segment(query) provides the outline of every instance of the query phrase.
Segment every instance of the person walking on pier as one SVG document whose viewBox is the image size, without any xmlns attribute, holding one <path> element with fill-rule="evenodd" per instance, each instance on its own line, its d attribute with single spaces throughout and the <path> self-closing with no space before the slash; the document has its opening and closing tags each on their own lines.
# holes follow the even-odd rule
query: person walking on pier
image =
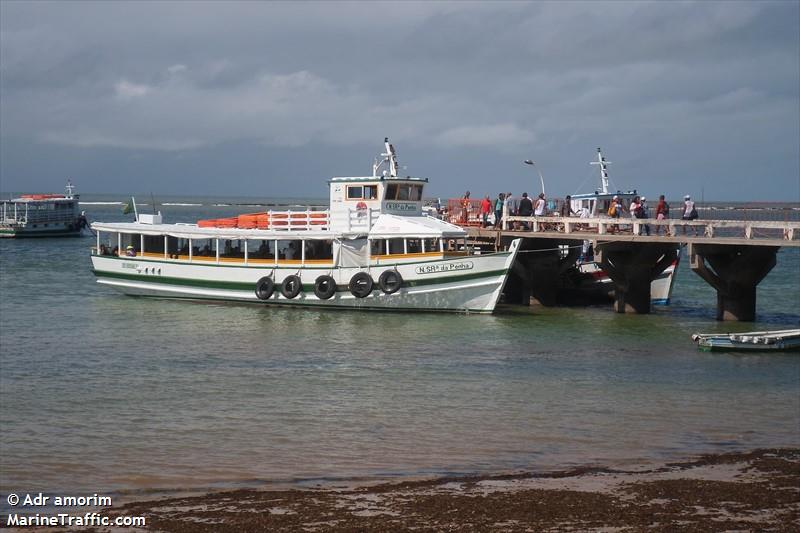
<svg viewBox="0 0 800 533">
<path fill-rule="evenodd" d="M 692 201 L 690 195 L 686 195 L 684 198 L 684 206 L 682 216 L 682 220 L 688 221 L 692 221 L 698 218 L 698 214 L 695 205 L 694 201 Z M 692 226 L 693 234 L 697 237 L 697 230 L 695 226 Z M 687 225 L 684 225 L 684 235 L 688 235 Z"/>
<path fill-rule="evenodd" d="M 546 201 L 544 193 L 540 193 L 536 201 L 534 212 L 534 216 L 545 216 L 546 212 L 545 213 L 546 207 Z"/>
<path fill-rule="evenodd" d="M 641 218 L 648 219 L 649 217 L 649 209 L 647 204 L 646 197 L 642 196 L 641 198 L 640 209 L 641 216 L 637 218 Z M 643 229 L 646 235 L 650 236 L 650 224 L 643 224 L 641 228 Z M 640 233 L 641 235 L 641 229 Z"/>
<path fill-rule="evenodd" d="M 462 209 L 462 223 L 466 225 L 469 220 L 469 215 L 471 204 L 470 194 L 470 190 L 466 191 L 464 196 L 461 200 L 460 204 Z"/>
<path fill-rule="evenodd" d="M 533 205 L 529 197 L 527 192 L 524 192 L 521 199 L 519 203 L 518 212 L 519 217 L 530 217 L 533 213 Z M 522 222 L 522 226 L 526 232 L 530 230 L 529 222 Z"/>
<path fill-rule="evenodd" d="M 618 196 L 614 195 L 609 206 L 607 213 L 611 218 L 618 219 L 620 218 L 623 208 Z M 621 226 L 617 224 L 609 227 L 609 233 L 616 233 L 617 229 L 621 229 Z"/>
<path fill-rule="evenodd" d="M 488 194 L 481 200 L 480 208 L 480 212 L 482 219 L 482 227 L 485 228 L 488 226 L 488 217 L 492 210 L 492 203 Z"/>
<path fill-rule="evenodd" d="M 517 201 L 513 198 L 513 194 L 511 192 L 507 192 L 505 197 L 504 206 L 505 216 L 516 216 L 517 212 Z M 509 229 L 516 229 L 517 224 L 515 221 Z"/>
<path fill-rule="evenodd" d="M 669 218 L 669 204 L 665 201 L 665 197 L 663 194 L 659 196 L 659 201 L 656 208 L 656 220 L 664 220 Z M 657 230 L 657 235 L 661 235 L 661 225 L 656 226 Z M 668 233 L 668 230 L 665 230 L 665 233 Z"/>
<path fill-rule="evenodd" d="M 498 198 L 495 202 L 494 209 L 495 207 L 495 229 L 502 229 L 501 222 L 504 203 L 504 193 L 499 193 Z"/>
</svg>

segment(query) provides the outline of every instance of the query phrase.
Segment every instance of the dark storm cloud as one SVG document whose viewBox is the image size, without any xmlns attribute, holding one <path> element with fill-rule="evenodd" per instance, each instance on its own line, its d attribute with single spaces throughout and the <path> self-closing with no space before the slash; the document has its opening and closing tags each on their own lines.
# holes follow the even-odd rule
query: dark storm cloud
<svg viewBox="0 0 800 533">
<path fill-rule="evenodd" d="M 800 28 L 797 2 L 641 2 L 239 3 L 7 2 L 0 3 L 0 69 L 3 190 L 19 189 L 33 176 L 45 158 L 60 160 L 66 173 L 79 157 L 85 189 L 128 190 L 132 183 L 109 180 L 110 151 L 144 154 L 154 163 L 149 176 L 140 177 L 142 186 L 178 187 L 164 178 L 170 153 L 196 157 L 204 151 L 215 154 L 219 169 L 225 168 L 225 156 L 263 146 L 264 158 L 253 157 L 253 173 L 269 179 L 273 172 L 297 172 L 296 178 L 335 173 L 319 160 L 305 161 L 297 152 L 345 152 L 350 162 L 370 161 L 384 135 L 392 136 L 413 173 L 429 175 L 442 195 L 497 182 L 512 190 L 531 182 L 530 170 L 519 161 L 532 156 L 542 165 L 557 194 L 571 193 L 586 179 L 595 146 L 603 145 L 617 163 L 611 172 L 620 185 L 673 194 L 696 192 L 699 182 L 716 197 L 770 198 L 800 195 L 800 102 Z M 210 173 L 196 172 L 195 186 L 214 188 Z M 169 174 L 180 172 L 180 164 L 169 163 Z M 731 191 L 732 181 L 745 183 Z"/>
</svg>

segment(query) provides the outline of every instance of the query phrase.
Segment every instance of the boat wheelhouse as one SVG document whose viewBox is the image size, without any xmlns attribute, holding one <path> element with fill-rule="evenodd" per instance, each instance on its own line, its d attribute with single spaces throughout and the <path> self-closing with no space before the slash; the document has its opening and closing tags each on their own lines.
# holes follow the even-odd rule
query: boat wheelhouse
<svg viewBox="0 0 800 533">
<path fill-rule="evenodd" d="M 2 221 L 0 221 L 0 237 L 52 237 L 79 236 L 82 229 L 87 226 L 86 218 L 79 212 L 79 195 L 74 194 L 74 186 L 68 181 L 65 194 L 27 194 L 2 202 Z"/>
<path fill-rule="evenodd" d="M 597 148 L 597 160 L 589 163 L 598 166 L 600 173 L 600 187 L 593 193 L 571 195 L 571 211 L 579 213 L 586 218 L 598 218 L 606 216 L 612 200 L 617 197 L 626 210 L 637 195 L 637 190 L 610 192 L 608 166 L 611 162 L 607 161 L 602 153 L 601 148 Z M 577 266 L 579 272 L 584 275 L 581 286 L 590 291 L 605 294 L 610 297 L 613 293 L 613 283 L 607 273 L 603 271 L 598 263 L 591 260 L 580 262 Z M 651 282 L 651 303 L 655 305 L 669 305 L 680 258 L 678 253 L 678 258 L 673 262 Z"/>
<path fill-rule="evenodd" d="M 427 179 L 397 176 L 398 165 L 394 148 L 385 139 L 385 152 L 375 161 L 371 177 L 337 177 L 329 180 L 330 200 L 329 210 L 267 211 L 228 218 L 200 221 L 196 224 L 164 224 L 161 215 L 140 215 L 131 223 L 92 223 L 98 241 L 92 252 L 93 271 L 99 282 L 131 295 L 237 301 L 269 304 L 398 310 L 429 310 L 471 312 L 493 312 L 518 248 L 516 241 L 506 253 L 476 254 L 467 245 L 466 232 L 460 227 L 422 214 L 422 198 Z"/>
</svg>

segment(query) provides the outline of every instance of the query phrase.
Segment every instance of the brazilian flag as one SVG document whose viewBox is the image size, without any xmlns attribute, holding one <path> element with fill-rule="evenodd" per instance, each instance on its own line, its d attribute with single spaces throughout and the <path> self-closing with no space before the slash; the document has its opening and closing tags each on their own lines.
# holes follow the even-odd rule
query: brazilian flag
<svg viewBox="0 0 800 533">
<path fill-rule="evenodd" d="M 131 198 L 131 199 L 123 208 L 123 214 L 127 214 L 131 213 L 135 211 L 135 206 L 134 202 L 135 202 L 133 198 Z"/>
</svg>

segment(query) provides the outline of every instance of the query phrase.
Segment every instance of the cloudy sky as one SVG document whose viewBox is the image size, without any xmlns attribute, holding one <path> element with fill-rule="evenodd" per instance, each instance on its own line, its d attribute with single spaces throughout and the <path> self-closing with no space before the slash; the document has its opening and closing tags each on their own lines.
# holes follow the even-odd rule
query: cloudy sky
<svg viewBox="0 0 800 533">
<path fill-rule="evenodd" d="M 59 191 L 68 176 L 85 192 L 325 197 L 325 179 L 335 175 L 367 175 L 386 135 L 394 142 L 405 174 L 431 178 L 430 194 L 449 198 L 470 189 L 475 196 L 502 190 L 539 192 L 538 175 L 521 161 L 534 158 L 543 174 L 548 196 L 591 191 L 598 185 L 596 169 L 588 164 L 602 146 L 615 188 L 636 188 L 648 195 L 704 195 L 706 200 L 800 200 L 800 4 L 797 0 L 748 2 L 308 2 L 21 2 L 1 0 L 0 8 L 0 188 L 4 191 Z"/>
</svg>

